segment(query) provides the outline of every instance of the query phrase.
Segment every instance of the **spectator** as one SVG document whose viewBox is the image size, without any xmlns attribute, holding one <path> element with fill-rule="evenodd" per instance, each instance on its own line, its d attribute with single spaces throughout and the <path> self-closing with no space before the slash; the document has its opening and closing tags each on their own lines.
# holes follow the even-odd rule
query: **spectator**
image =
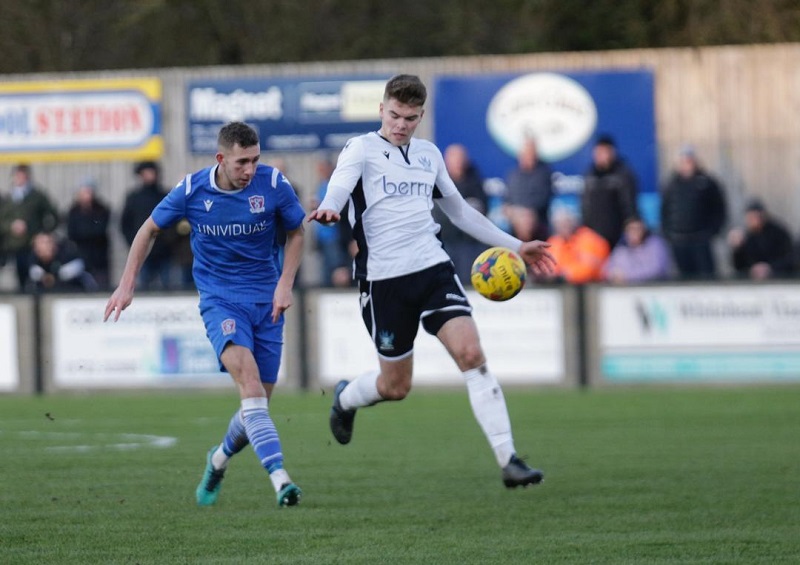
<svg viewBox="0 0 800 565">
<path fill-rule="evenodd" d="M 471 162 L 466 148 L 460 144 L 452 144 L 446 148 L 443 156 L 446 170 L 454 182 L 458 190 L 467 203 L 483 215 L 487 215 L 488 203 L 488 198 L 483 188 L 483 179 L 475 165 Z M 440 227 L 439 236 L 454 265 L 456 273 L 462 282 L 466 282 L 470 280 L 472 264 L 476 257 L 488 247 L 456 227 L 438 207 L 433 207 L 433 218 Z"/>
<path fill-rule="evenodd" d="M 793 271 L 794 250 L 790 233 L 784 226 L 770 217 L 761 201 L 754 199 L 747 205 L 744 215 L 744 229 L 734 228 L 728 233 L 728 243 L 731 249 L 734 269 L 740 276 L 759 281 L 774 278 L 789 276 Z"/>
<path fill-rule="evenodd" d="M 671 269 L 671 259 L 669 249 L 664 239 L 658 235 L 650 232 L 642 219 L 638 217 L 631 217 L 625 224 L 623 237 L 613 249 L 611 255 L 603 268 L 603 275 L 606 280 L 618 284 L 636 283 L 657 280 L 663 280 L 669 278 Z"/>
<path fill-rule="evenodd" d="M 35 233 L 52 231 L 58 226 L 59 220 L 58 212 L 43 190 L 32 183 L 30 167 L 24 163 L 14 166 L 12 174 L 12 185 L 10 195 L 0 209 L 0 239 L 3 243 L 5 254 L 15 260 L 19 291 L 26 290 L 29 274 L 29 264 L 32 238 Z"/>
<path fill-rule="evenodd" d="M 548 165 L 539 160 L 536 144 L 532 139 L 526 139 L 518 154 L 518 166 L 508 173 L 506 180 L 507 190 L 507 202 L 506 213 L 512 227 L 513 234 L 524 241 L 535 239 L 544 239 L 550 234 L 549 217 L 549 207 L 553 196 L 552 177 L 552 170 Z"/>
<path fill-rule="evenodd" d="M 145 161 L 135 164 L 134 172 L 138 178 L 138 184 L 129 191 L 125 201 L 121 217 L 121 230 L 125 239 L 130 247 L 139 228 L 150 215 L 155 206 L 162 200 L 166 193 L 160 182 L 160 172 L 158 164 L 152 161 Z M 139 274 L 139 284 L 143 290 L 151 289 L 155 280 L 159 281 L 162 289 L 170 289 L 171 254 L 172 232 L 165 232 L 155 239 L 152 249 Z"/>
<path fill-rule="evenodd" d="M 584 178 L 585 184 L 581 204 L 582 220 L 584 225 L 604 237 L 612 249 L 622 236 L 624 223 L 628 218 L 637 216 L 637 180 L 629 166 L 618 156 L 615 142 L 610 135 L 602 135 L 596 140 L 592 155 L 593 161 Z"/>
<path fill-rule="evenodd" d="M 273 247 L 275 261 L 278 266 L 279 271 L 282 271 L 284 258 L 284 249 L 287 239 L 287 233 L 279 217 L 277 222 Z M 288 173 L 288 164 L 285 158 L 281 157 L 273 157 L 266 162 L 266 164 L 279 172 L 282 176 L 290 185 L 298 198 L 301 196 L 302 191 L 290 181 Z M 300 269 L 298 269 L 298 281 L 302 279 Z M 298 282 L 297 287 L 301 286 Z"/>
<path fill-rule="evenodd" d="M 191 226 L 187 219 L 183 219 L 178 222 L 170 233 L 172 234 L 171 247 L 171 253 L 172 259 L 179 271 L 180 288 L 184 290 L 194 289 L 195 287 L 192 270 L 194 257 L 191 247 Z"/>
<path fill-rule="evenodd" d="M 2 229 L 0 229 L 0 268 L 4 267 L 6 263 L 6 253 L 5 238 Z M 1 222 L 4 214 L 4 209 L 6 204 L 6 200 L 4 196 L 0 193 L 0 220 Z"/>
<path fill-rule="evenodd" d="M 33 292 L 52 291 L 73 291 L 77 290 L 90 291 L 97 290 L 97 285 L 93 278 L 85 269 L 85 264 L 74 244 L 68 241 L 59 242 L 53 233 L 40 232 L 33 237 L 31 256 L 29 262 L 29 279 L 27 283 L 28 290 Z"/>
<path fill-rule="evenodd" d="M 352 258 L 348 251 L 348 245 L 350 238 L 349 224 L 344 221 L 330 225 L 316 224 L 314 232 L 316 245 L 322 259 L 321 271 L 321 284 L 326 287 L 341 286 L 349 286 L 352 282 L 351 266 Z M 321 158 L 317 163 L 317 174 L 319 181 L 316 193 L 310 203 L 310 209 L 316 209 L 325 196 L 329 180 L 334 168 L 333 163 L 327 158 Z"/>
<path fill-rule="evenodd" d="M 556 266 L 554 275 L 555 279 L 575 284 L 594 282 L 602 280 L 602 268 L 610 252 L 610 247 L 605 239 L 589 227 L 580 225 L 576 212 L 566 207 L 560 207 L 555 210 L 552 218 L 553 234 L 547 241 L 551 244 L 550 251 L 556 261 Z"/>
<path fill-rule="evenodd" d="M 686 279 L 715 277 L 716 272 L 715 262 L 712 247 L 713 238 L 719 233 L 726 221 L 726 206 L 723 192 L 718 182 L 701 167 L 692 147 L 686 146 L 681 149 L 677 161 L 676 168 L 662 192 L 661 217 L 661 226 L 662 232 L 670 245 L 681 277 Z"/>
<path fill-rule="evenodd" d="M 109 245 L 108 230 L 110 215 L 110 209 L 96 196 L 97 185 L 93 179 L 88 178 L 83 180 L 79 186 L 67 215 L 67 237 L 73 243 L 84 262 L 86 270 L 94 279 L 99 287 L 105 289 L 109 284 Z"/>
</svg>

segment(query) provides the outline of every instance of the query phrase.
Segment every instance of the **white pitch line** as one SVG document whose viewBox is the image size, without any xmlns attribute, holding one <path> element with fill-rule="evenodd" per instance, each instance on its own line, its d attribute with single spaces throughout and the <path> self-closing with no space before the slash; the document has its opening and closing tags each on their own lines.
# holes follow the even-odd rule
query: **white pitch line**
<svg viewBox="0 0 800 565">
<path fill-rule="evenodd" d="M 104 449 L 124 451 L 146 448 L 166 449 L 175 446 L 178 441 L 176 437 L 145 434 L 117 433 L 116 434 L 102 433 L 58 432 L 42 432 L 34 430 L 13 432 L 3 432 L 3 435 L 15 435 L 23 439 L 36 441 L 38 440 L 62 442 L 72 440 L 79 440 L 83 442 L 94 439 L 99 442 L 94 444 L 58 445 L 44 446 L 45 451 L 68 452 L 82 453 Z"/>
</svg>

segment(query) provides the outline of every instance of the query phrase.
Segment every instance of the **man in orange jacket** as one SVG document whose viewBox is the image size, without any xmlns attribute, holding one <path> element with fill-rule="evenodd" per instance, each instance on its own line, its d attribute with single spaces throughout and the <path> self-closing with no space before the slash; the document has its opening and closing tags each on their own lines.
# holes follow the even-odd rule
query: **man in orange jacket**
<svg viewBox="0 0 800 565">
<path fill-rule="evenodd" d="M 594 282 L 602 280 L 602 268 L 610 253 L 610 247 L 606 240 L 595 231 L 585 226 L 580 225 L 576 212 L 563 206 L 554 211 L 551 220 L 554 233 L 547 241 L 551 244 L 550 251 L 556 260 L 556 269 L 552 278 L 575 284 Z"/>
</svg>

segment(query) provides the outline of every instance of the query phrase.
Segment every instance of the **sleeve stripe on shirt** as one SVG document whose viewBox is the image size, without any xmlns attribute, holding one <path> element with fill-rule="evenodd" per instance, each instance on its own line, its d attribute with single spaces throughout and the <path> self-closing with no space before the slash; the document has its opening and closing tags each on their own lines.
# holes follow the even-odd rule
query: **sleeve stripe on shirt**
<svg viewBox="0 0 800 565">
<path fill-rule="evenodd" d="M 187 174 L 185 178 L 185 194 L 187 197 L 190 193 L 192 189 L 191 180 L 192 175 L 191 174 Z"/>
<path fill-rule="evenodd" d="M 277 188 L 278 178 L 278 177 L 280 173 L 278 169 L 274 168 L 273 168 L 272 172 L 272 176 L 271 180 L 273 188 Z"/>
</svg>

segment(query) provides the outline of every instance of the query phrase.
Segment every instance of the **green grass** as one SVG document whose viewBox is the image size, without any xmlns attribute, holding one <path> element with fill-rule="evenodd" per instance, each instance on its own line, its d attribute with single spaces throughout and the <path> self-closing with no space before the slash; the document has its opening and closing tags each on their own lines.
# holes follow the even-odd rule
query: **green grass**
<svg viewBox="0 0 800 565">
<path fill-rule="evenodd" d="M 0 564 L 381 563 L 654 563 L 800 563 L 800 386 L 772 388 L 632 389 L 583 392 L 508 389 L 506 393 L 519 452 L 546 472 L 546 482 L 537 488 L 505 490 L 492 455 L 471 414 L 465 392 L 415 392 L 403 402 L 360 411 L 352 445 L 333 444 L 326 425 L 330 395 L 276 393 L 272 411 L 282 437 L 288 468 L 306 495 L 298 508 L 277 509 L 272 488 L 249 448 L 232 462 L 216 507 L 196 508 L 193 491 L 202 473 L 207 447 L 219 440 L 238 401 L 232 394 L 176 394 L 27 397 L 0 397 Z M 147 434 L 178 438 L 174 446 L 118 449 L 111 444 L 139 441 L 123 434 Z"/>
</svg>

